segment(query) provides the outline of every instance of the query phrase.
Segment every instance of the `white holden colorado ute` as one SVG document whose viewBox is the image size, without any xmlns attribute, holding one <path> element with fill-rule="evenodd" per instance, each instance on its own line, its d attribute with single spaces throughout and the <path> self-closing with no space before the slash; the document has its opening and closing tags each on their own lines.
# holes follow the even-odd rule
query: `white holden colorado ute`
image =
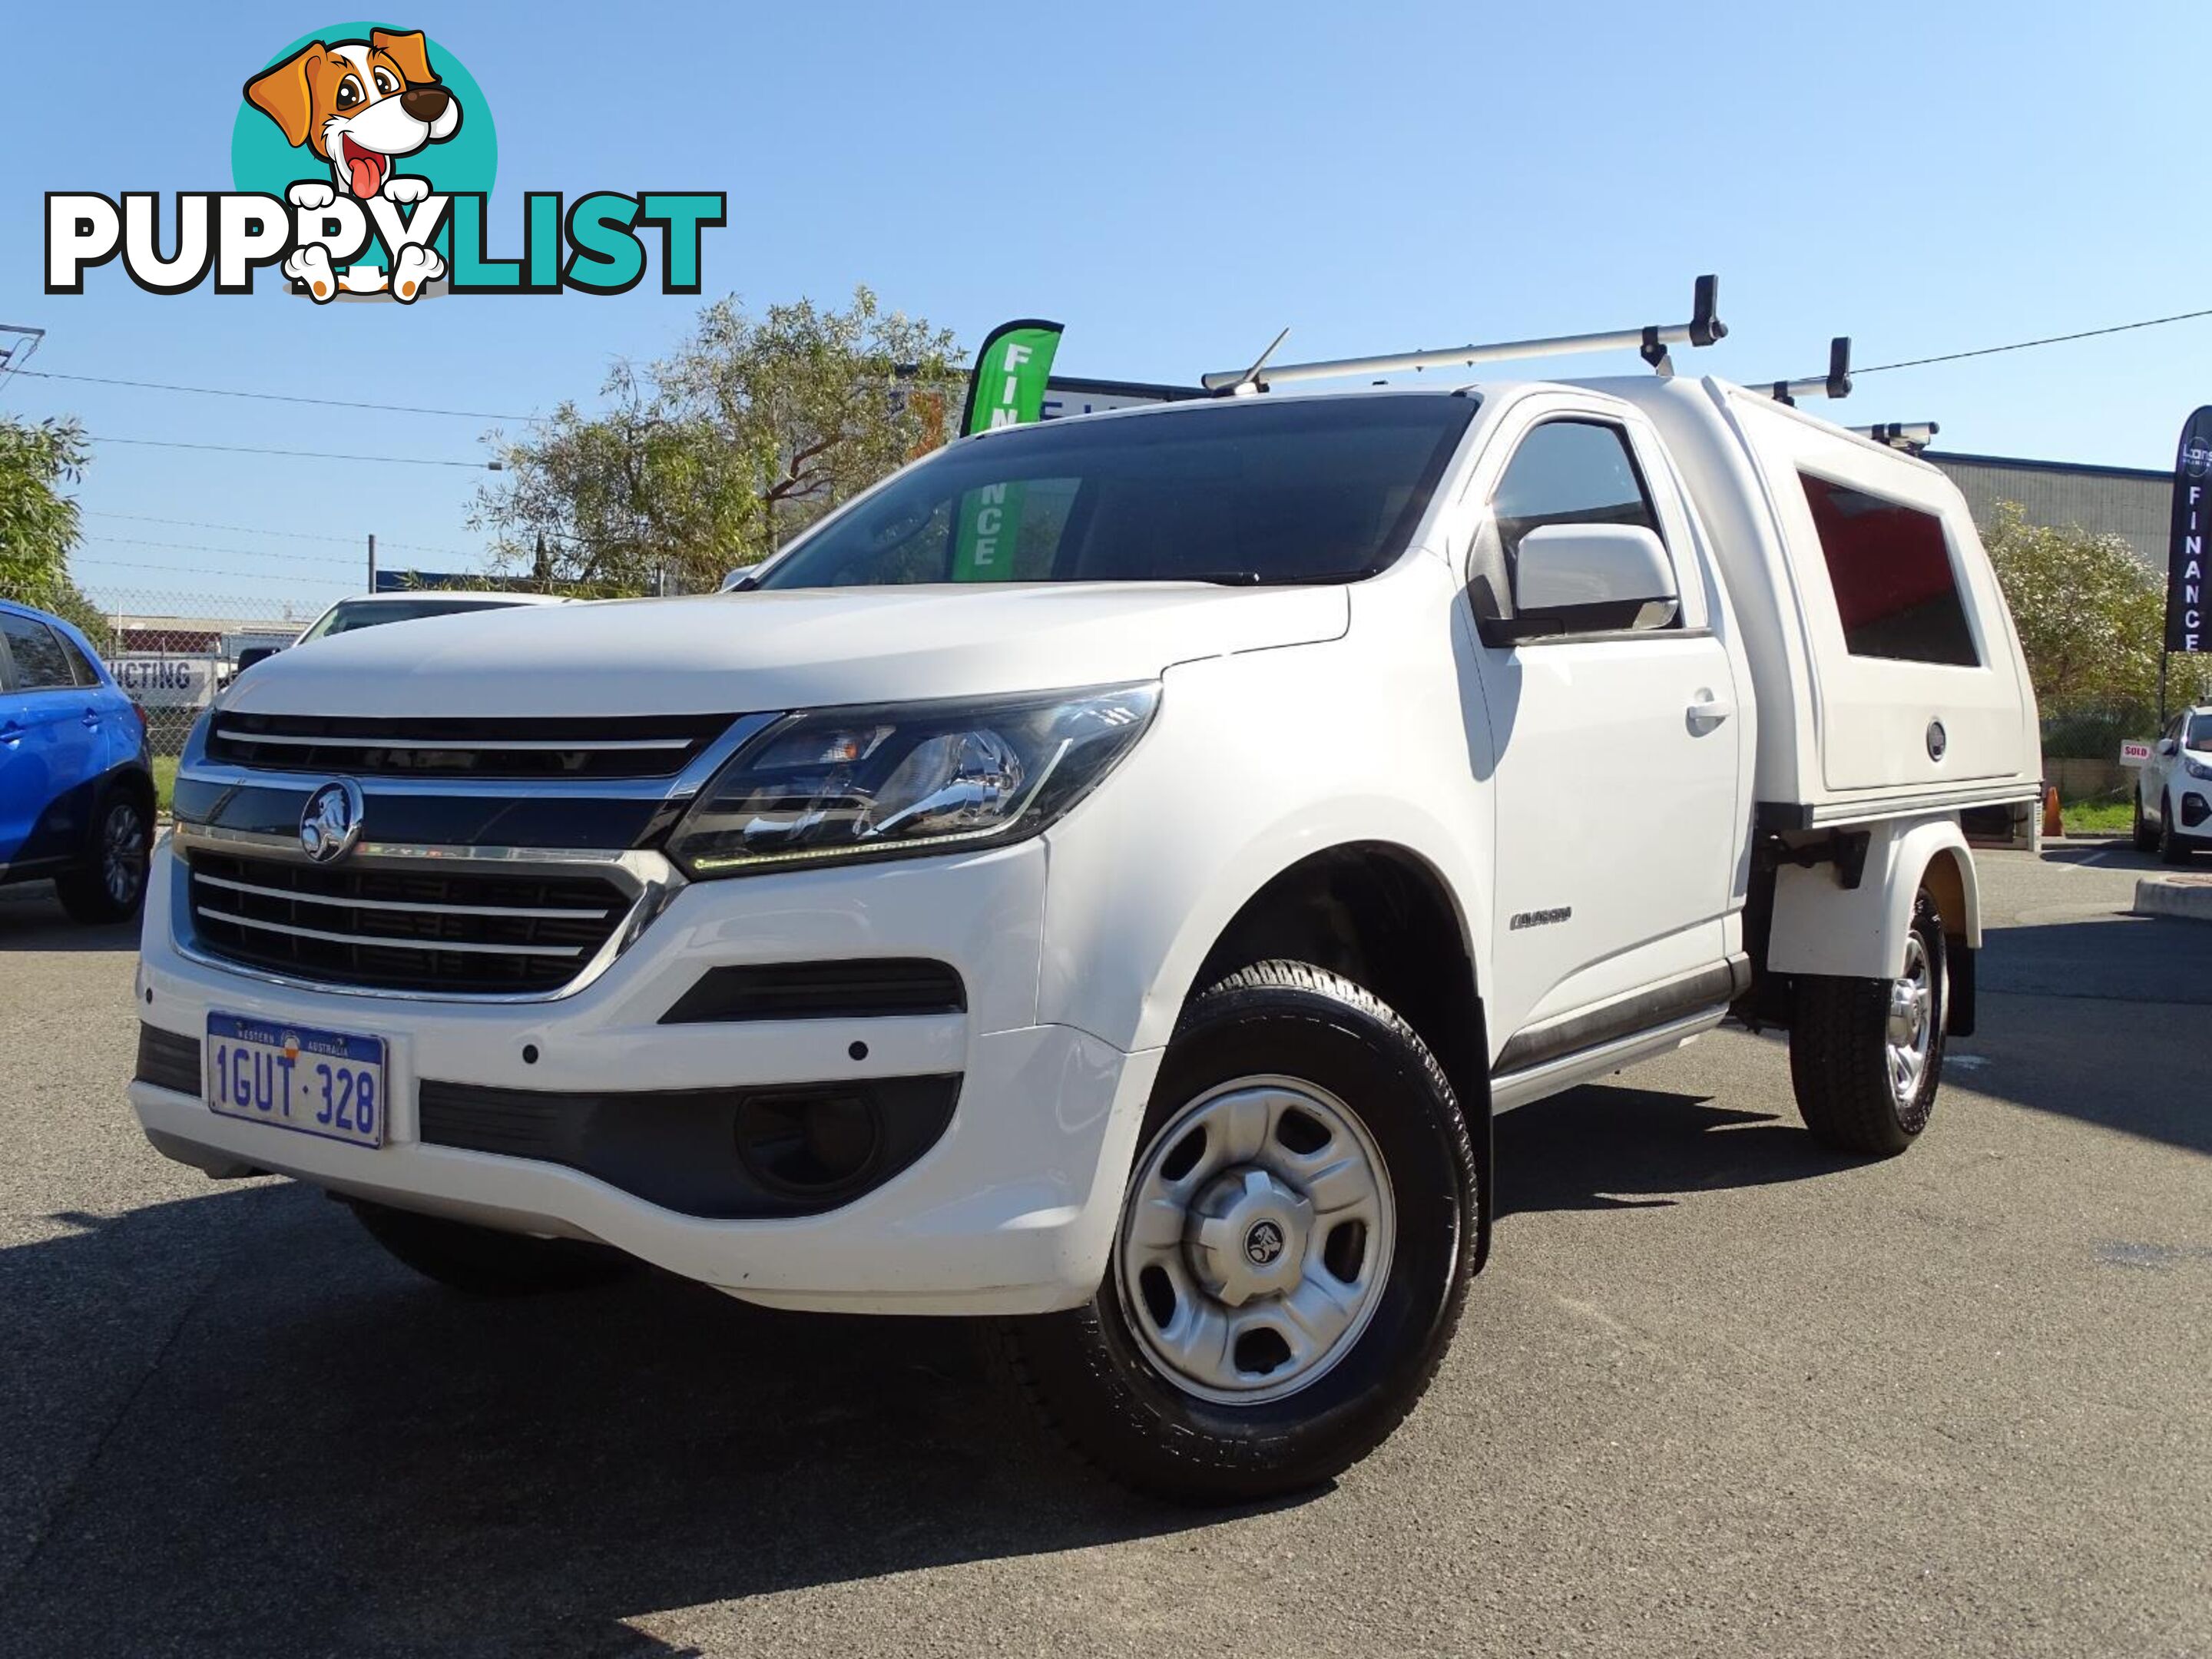
<svg viewBox="0 0 2212 1659">
<path fill-rule="evenodd" d="M 931 454 L 831 514 L 732 593 L 441 618 L 342 636 L 271 659 L 228 691 L 190 740 L 146 910 L 134 1109 L 155 1148 L 219 1177 L 278 1172 L 344 1198 L 378 1241 L 428 1275 L 479 1292 L 557 1285 L 642 1261 L 775 1308 L 986 1316 L 1005 1369 L 1067 1440 L 1123 1481 L 1201 1502 L 1309 1485 L 1364 1456 L 1409 1412 L 1439 1364 L 1491 1236 L 1492 1117 L 1680 1045 L 1730 1016 L 1788 1032 L 1795 1094 L 1814 1136 L 1869 1157 L 1904 1151 L 1929 1122 L 1948 1033 L 1972 1030 L 1980 915 L 1961 810 L 2032 802 L 2039 789 L 2036 714 L 2010 619 L 1960 495 L 1936 469 L 1737 386 L 1661 377 L 1202 399 L 987 433 Z"/>
</svg>

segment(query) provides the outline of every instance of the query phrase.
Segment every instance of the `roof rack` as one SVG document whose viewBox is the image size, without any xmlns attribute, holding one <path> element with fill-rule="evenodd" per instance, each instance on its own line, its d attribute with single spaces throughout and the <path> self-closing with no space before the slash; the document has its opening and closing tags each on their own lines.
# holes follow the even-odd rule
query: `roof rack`
<svg viewBox="0 0 2212 1659">
<path fill-rule="evenodd" d="M 1266 391 L 1271 385 L 1356 375 L 1385 374 L 1595 351 L 1634 349 L 1662 375 L 1673 372 L 1666 347 L 1675 344 L 1705 347 L 1726 336 L 1727 328 L 1717 315 L 1717 276 L 1708 273 L 1694 280 L 1692 319 L 1687 323 L 1494 343 L 1475 343 L 1449 349 L 1267 367 L 1266 353 L 1249 368 L 1208 373 L 1201 377 L 1200 385 L 1218 395 L 1238 395 Z"/>
<path fill-rule="evenodd" d="M 1908 453 L 1917 454 L 1929 444 L 1940 430 L 1938 423 L 1931 420 L 1923 422 L 1889 422 L 1848 428 L 1855 434 Z"/>
<path fill-rule="evenodd" d="M 1853 386 L 1850 374 L 1851 339 L 1848 337 L 1835 337 L 1831 340 L 1829 368 L 1826 374 L 1792 380 L 1744 381 L 1745 389 L 1793 407 L 1799 397 L 1824 397 L 1833 400 L 1849 397 Z"/>
</svg>

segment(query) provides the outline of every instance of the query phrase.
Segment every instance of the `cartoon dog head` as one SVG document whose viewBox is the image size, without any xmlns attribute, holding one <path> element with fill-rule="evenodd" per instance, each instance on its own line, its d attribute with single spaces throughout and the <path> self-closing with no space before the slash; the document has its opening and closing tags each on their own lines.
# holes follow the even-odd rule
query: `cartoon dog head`
<svg viewBox="0 0 2212 1659">
<path fill-rule="evenodd" d="M 394 160 L 453 137 L 461 124 L 462 106 L 429 68 L 423 34 L 373 29 L 368 41 L 314 42 L 246 82 L 243 95 L 278 125 L 288 142 L 330 163 L 337 187 L 363 199 L 382 192 L 393 177 Z"/>
</svg>

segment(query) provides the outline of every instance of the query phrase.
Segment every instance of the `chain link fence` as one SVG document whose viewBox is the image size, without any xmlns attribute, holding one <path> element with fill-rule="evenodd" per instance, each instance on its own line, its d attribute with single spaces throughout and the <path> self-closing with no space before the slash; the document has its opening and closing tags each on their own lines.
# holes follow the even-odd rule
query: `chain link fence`
<svg viewBox="0 0 2212 1659">
<path fill-rule="evenodd" d="M 93 582 L 79 584 L 91 611 L 73 611 L 70 618 L 80 627 L 118 684 L 144 712 L 161 801 L 166 805 L 178 758 L 195 723 L 216 696 L 260 657 L 289 648 L 333 605 L 361 594 L 314 579 L 295 584 L 274 579 L 252 588 L 142 588 Z M 556 584 L 556 596 L 580 599 L 611 597 L 598 591 L 566 591 Z M 472 586 L 499 586 L 495 579 L 472 580 Z"/>
<path fill-rule="evenodd" d="M 297 592 L 274 579 L 260 592 L 182 591 L 88 585 L 82 589 L 98 617 L 73 616 L 123 690 L 143 710 L 163 794 L 191 728 L 209 703 L 255 653 L 289 647 L 336 598 L 324 583 L 304 584 Z"/>
</svg>

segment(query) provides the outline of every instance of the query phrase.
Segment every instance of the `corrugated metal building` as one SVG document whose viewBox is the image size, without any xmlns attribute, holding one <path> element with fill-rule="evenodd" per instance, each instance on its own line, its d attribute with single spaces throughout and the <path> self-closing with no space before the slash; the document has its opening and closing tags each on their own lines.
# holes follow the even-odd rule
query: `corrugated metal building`
<svg viewBox="0 0 2212 1659">
<path fill-rule="evenodd" d="M 2166 566 L 2172 474 L 2166 471 L 1929 451 L 1923 457 L 1943 470 L 1962 490 L 1977 525 L 1986 531 L 2000 501 L 2016 501 L 2032 524 L 2057 528 L 2075 527 L 2124 537 L 2148 568 L 2163 581 Z"/>
</svg>

